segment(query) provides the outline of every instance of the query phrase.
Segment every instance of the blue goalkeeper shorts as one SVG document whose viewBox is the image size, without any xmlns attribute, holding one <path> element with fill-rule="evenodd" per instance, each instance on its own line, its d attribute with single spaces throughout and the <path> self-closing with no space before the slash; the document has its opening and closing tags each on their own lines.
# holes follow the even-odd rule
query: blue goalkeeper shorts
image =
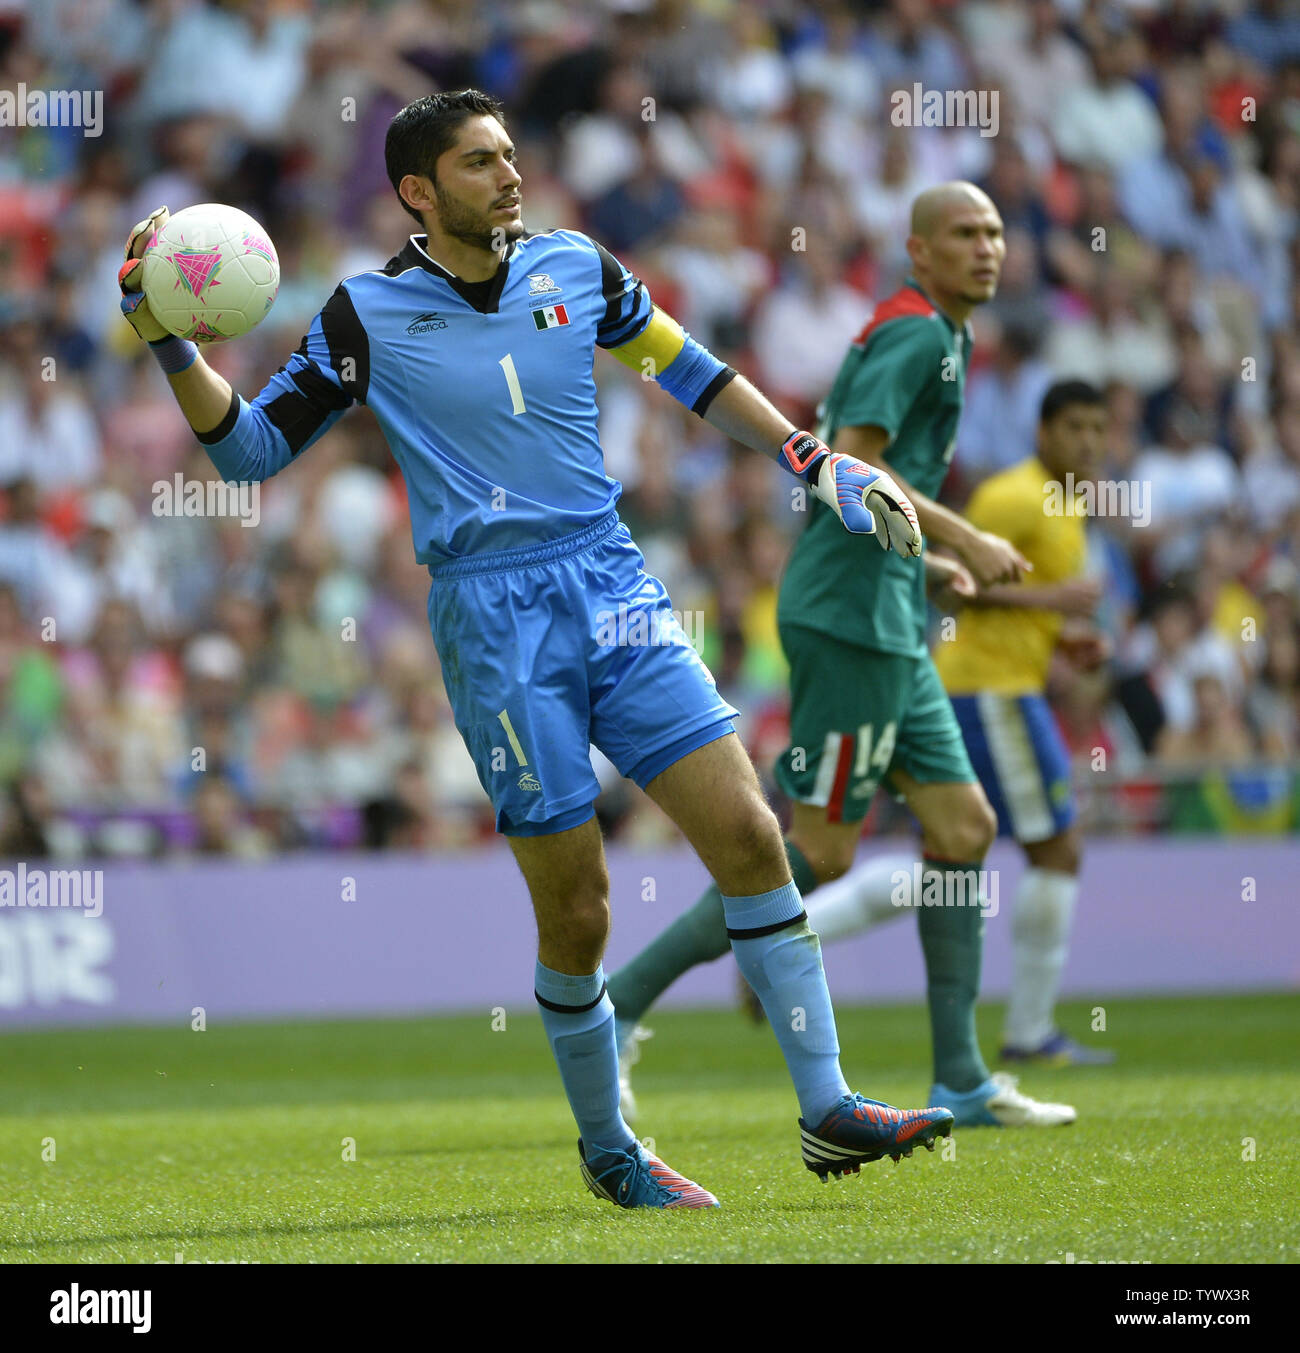
<svg viewBox="0 0 1300 1353">
<path fill-rule="evenodd" d="M 1042 695 L 1030 694 L 1017 696 L 985 693 L 950 697 L 973 768 L 997 814 L 999 834 L 1029 845 L 1054 837 L 1070 826 L 1076 815 L 1068 753 L 1048 703 Z"/>
<path fill-rule="evenodd" d="M 497 830 L 507 835 L 544 835 L 569 829 L 589 819 L 600 788 L 590 763 L 590 744 L 597 746 L 622 774 L 642 788 L 681 757 L 733 731 L 737 711 L 719 696 L 711 674 L 689 641 L 660 580 L 644 572 L 644 560 L 615 511 L 591 527 L 544 544 L 466 558 L 430 567 L 429 619 L 455 721 L 495 809 Z"/>
</svg>

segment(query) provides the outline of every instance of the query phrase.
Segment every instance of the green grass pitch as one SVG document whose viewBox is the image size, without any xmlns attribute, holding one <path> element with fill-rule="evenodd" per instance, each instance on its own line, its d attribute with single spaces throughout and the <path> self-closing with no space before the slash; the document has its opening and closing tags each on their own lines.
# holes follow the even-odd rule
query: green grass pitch
<svg viewBox="0 0 1300 1353">
<path fill-rule="evenodd" d="M 507 1014 L 505 1031 L 493 1031 L 490 1016 L 361 1021 L 17 1033 L 0 1036 L 0 1262 L 309 1261 L 419 1261 L 1278 1262 L 1300 1258 L 1300 1164 L 1294 1127 L 1300 1105 L 1300 997 L 1276 995 L 1106 1001 L 1107 1043 L 1120 1053 L 1117 1067 L 1025 1072 L 1022 1089 L 1078 1105 L 1079 1123 L 1063 1130 L 959 1130 L 954 1151 L 864 1166 L 860 1177 L 822 1186 L 799 1160 L 795 1105 L 773 1039 L 730 1012 L 660 1014 L 637 1073 L 643 1132 L 667 1161 L 718 1194 L 721 1212 L 623 1213 L 587 1194 L 578 1175 L 574 1129 L 536 1016 Z M 928 1033 L 920 1006 L 840 1010 L 845 1069 L 856 1089 L 906 1107 L 921 1103 L 928 1085 Z M 980 1011 L 986 1047 L 1001 1017 L 991 1004 Z M 1088 1029 L 1089 1009 L 1066 1007 L 1066 1027 Z"/>
</svg>

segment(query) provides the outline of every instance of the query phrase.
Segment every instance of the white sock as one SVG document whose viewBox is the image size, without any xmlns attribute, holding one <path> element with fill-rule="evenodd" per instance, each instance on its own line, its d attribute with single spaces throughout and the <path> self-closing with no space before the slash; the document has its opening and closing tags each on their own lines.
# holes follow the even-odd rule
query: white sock
<svg viewBox="0 0 1300 1353">
<path fill-rule="evenodd" d="M 1078 878 L 1072 874 L 1030 867 L 1022 874 L 1016 894 L 1012 927 L 1013 949 L 1013 983 L 1006 1016 L 1004 1042 L 1021 1050 L 1039 1047 L 1054 1029 L 1054 1008 L 1067 955 L 1071 922 L 1078 891 Z"/>
<path fill-rule="evenodd" d="M 895 906 L 891 899 L 898 886 L 895 875 L 905 874 L 908 880 L 906 897 L 910 898 L 915 858 L 906 854 L 874 858 L 832 882 L 819 887 L 804 901 L 810 924 L 824 944 L 853 935 L 895 917 L 908 913 L 910 908 Z"/>
</svg>

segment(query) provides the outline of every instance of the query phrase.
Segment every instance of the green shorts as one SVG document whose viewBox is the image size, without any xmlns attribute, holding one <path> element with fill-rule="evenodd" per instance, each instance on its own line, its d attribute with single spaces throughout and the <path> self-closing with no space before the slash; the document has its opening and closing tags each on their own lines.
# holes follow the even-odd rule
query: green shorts
<svg viewBox="0 0 1300 1353">
<path fill-rule="evenodd" d="M 913 657 L 862 648 L 804 626 L 782 625 L 779 633 L 790 668 L 791 708 L 791 744 L 778 759 L 774 771 L 780 788 L 791 800 L 825 808 L 828 822 L 860 822 L 865 816 L 880 782 L 890 789 L 889 771 L 900 768 L 922 783 L 967 783 L 976 781 L 958 723 L 929 654 Z"/>
</svg>

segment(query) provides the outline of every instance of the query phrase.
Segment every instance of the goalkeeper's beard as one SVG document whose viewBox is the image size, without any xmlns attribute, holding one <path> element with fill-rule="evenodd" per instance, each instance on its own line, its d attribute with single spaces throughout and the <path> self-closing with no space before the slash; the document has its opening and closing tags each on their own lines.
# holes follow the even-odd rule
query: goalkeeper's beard
<svg viewBox="0 0 1300 1353">
<path fill-rule="evenodd" d="M 493 253 L 502 242 L 518 238 L 525 232 L 521 218 L 498 225 L 491 224 L 490 214 L 474 210 L 462 200 L 451 195 L 435 181 L 434 186 L 438 210 L 438 223 L 445 234 L 465 244 Z"/>
</svg>

